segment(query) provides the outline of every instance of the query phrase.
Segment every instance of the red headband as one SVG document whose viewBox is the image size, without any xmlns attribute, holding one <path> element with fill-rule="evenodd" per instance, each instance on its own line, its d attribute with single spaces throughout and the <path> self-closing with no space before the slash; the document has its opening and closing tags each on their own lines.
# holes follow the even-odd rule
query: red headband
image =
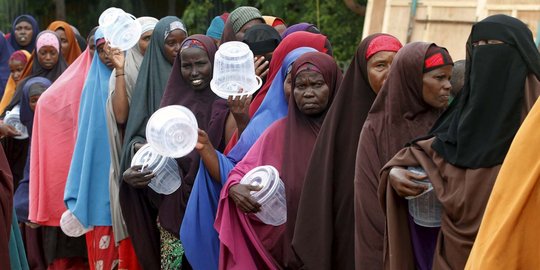
<svg viewBox="0 0 540 270">
<path fill-rule="evenodd" d="M 368 60 L 375 54 L 381 51 L 397 52 L 398 50 L 402 48 L 402 45 L 399 40 L 392 36 L 388 35 L 380 35 L 373 39 L 370 43 L 366 52 L 366 60 Z"/>
</svg>

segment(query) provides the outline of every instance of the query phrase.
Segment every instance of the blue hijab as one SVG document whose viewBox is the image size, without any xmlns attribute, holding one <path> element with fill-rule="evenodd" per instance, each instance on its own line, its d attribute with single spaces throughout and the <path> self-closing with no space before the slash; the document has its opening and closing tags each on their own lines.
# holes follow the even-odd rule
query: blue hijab
<svg viewBox="0 0 540 270">
<path fill-rule="evenodd" d="M 13 49 L 9 45 L 2 32 L 0 32 L 0 96 L 3 96 L 4 91 L 11 72 L 10 73 L 9 64 L 9 59 L 12 53 L 13 53 Z"/>
<path fill-rule="evenodd" d="M 12 24 L 12 28 L 10 36 L 8 40 L 11 46 L 15 51 L 18 50 L 25 50 L 30 53 L 34 51 L 36 44 L 37 36 L 40 31 L 39 28 L 38 24 L 36 20 L 33 16 L 25 14 L 26 15 L 21 15 L 16 18 L 13 22 Z M 26 46 L 22 46 L 17 43 L 15 36 L 15 28 L 17 24 L 21 22 L 21 21 L 25 21 L 31 24 L 33 32 L 31 42 Z"/>
<path fill-rule="evenodd" d="M 109 79 L 112 71 L 99 58 L 99 54 L 95 53 L 82 91 L 80 104 L 77 137 L 64 194 L 64 201 L 67 207 L 79 220 L 85 227 L 92 226 L 111 226 L 111 220 L 109 194 L 109 173 L 110 165 L 109 144 L 106 119 L 106 103 L 108 96 L 108 90 Z M 95 34 L 95 41 L 103 37 L 102 30 L 98 29 Z"/>
<path fill-rule="evenodd" d="M 210 176 L 201 159 L 199 168 L 189 200 L 180 231 L 180 238 L 187 258 L 194 269 L 218 269 L 219 259 L 219 237 L 214 225 L 221 190 L 227 179 L 229 173 L 245 154 L 267 127 L 277 120 L 286 116 L 288 111 L 288 103 L 285 97 L 283 86 L 289 68 L 296 59 L 306 52 L 317 51 L 313 48 L 301 47 L 292 51 L 285 57 L 279 74 L 275 77 L 267 94 L 261 105 L 242 134 L 238 143 L 231 151 L 227 157 L 216 150 L 220 167 L 221 183 L 217 183 Z"/>
</svg>

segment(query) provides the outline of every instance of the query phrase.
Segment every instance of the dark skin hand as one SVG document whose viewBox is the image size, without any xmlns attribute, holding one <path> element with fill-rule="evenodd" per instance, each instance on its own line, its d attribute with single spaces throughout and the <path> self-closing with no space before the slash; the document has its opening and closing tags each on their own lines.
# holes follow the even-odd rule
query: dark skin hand
<svg viewBox="0 0 540 270">
<path fill-rule="evenodd" d="M 427 185 L 415 183 L 413 180 L 423 180 L 427 178 L 427 174 L 418 174 L 401 167 L 393 167 L 390 171 L 389 176 L 389 180 L 392 186 L 399 196 L 403 197 L 412 196 L 416 196 L 420 194 L 425 191 L 428 187 Z"/>
<path fill-rule="evenodd" d="M 230 187 L 228 196 L 234 201 L 237 207 L 241 210 L 246 213 L 256 213 L 260 211 L 261 205 L 251 196 L 250 191 L 259 191 L 263 187 L 250 185 L 241 184 L 237 184 Z"/>
<path fill-rule="evenodd" d="M 3 123 L 1 124 L 0 125 L 0 137 L 4 137 L 8 136 L 9 137 L 13 137 L 21 135 L 19 131 L 14 127 L 10 125 Z"/>
<path fill-rule="evenodd" d="M 144 168 L 141 172 L 142 165 L 136 165 L 126 170 L 123 174 L 123 180 L 131 186 L 135 188 L 143 188 L 147 186 L 151 181 L 154 176 L 153 172 L 151 170 L 145 169 Z"/>
<path fill-rule="evenodd" d="M 238 131 L 238 135 L 241 135 L 244 130 L 247 126 L 250 120 L 249 113 L 249 109 L 252 99 L 251 95 L 247 96 L 246 94 L 242 96 L 234 96 L 236 97 L 230 96 L 228 97 L 227 104 L 235 120 Z"/>
<path fill-rule="evenodd" d="M 256 75 L 263 79 L 267 76 L 269 69 L 269 62 L 265 60 L 265 57 L 263 56 L 259 56 L 261 57 L 255 57 L 255 61 L 254 63 L 255 67 L 255 71 Z"/>
</svg>

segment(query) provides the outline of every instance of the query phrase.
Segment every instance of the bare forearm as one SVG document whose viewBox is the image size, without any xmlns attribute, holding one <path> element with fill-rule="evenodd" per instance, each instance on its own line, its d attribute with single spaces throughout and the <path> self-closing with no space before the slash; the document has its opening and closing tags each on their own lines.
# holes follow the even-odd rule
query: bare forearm
<svg viewBox="0 0 540 270">
<path fill-rule="evenodd" d="M 116 79 L 115 90 L 112 95 L 112 99 L 113 111 L 114 112 L 117 124 L 125 124 L 127 120 L 129 113 L 129 103 L 126 88 L 124 70 L 116 70 Z"/>
<path fill-rule="evenodd" d="M 199 153 L 207 170 L 209 174 L 217 183 L 221 183 L 221 179 L 219 161 L 217 155 L 217 154 L 213 148 L 205 147 L 205 148 L 199 151 Z"/>
</svg>

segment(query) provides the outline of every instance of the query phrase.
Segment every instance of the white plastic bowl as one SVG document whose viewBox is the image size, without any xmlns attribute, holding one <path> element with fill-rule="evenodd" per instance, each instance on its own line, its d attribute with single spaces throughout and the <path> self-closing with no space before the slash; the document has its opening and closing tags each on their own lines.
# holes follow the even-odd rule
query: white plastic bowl
<svg viewBox="0 0 540 270">
<path fill-rule="evenodd" d="M 81 236 L 90 231 L 94 229 L 91 225 L 89 228 L 85 228 L 77 218 L 70 210 L 66 210 L 62 215 L 60 221 L 60 226 L 63 232 L 67 235 L 71 237 L 77 237 Z"/>
<path fill-rule="evenodd" d="M 155 152 L 149 144 L 146 144 L 137 151 L 132 160 L 131 166 L 140 165 L 151 170 L 154 174 L 154 177 L 149 184 L 149 187 L 158 193 L 168 195 L 176 191 L 181 185 L 181 180 L 176 160 L 172 158 L 162 156 Z"/>
<path fill-rule="evenodd" d="M 20 107 L 21 106 L 17 105 L 10 111 L 6 112 L 6 116 L 4 118 L 4 123 L 12 126 L 19 131 L 21 135 L 13 137 L 15 139 L 22 140 L 28 138 L 29 136 L 27 128 L 20 120 Z"/>
<path fill-rule="evenodd" d="M 261 78 L 255 75 L 254 60 L 254 56 L 248 45 L 242 42 L 234 41 L 221 44 L 216 54 L 214 60 L 213 78 L 210 83 L 211 88 L 214 93 L 220 97 L 226 99 L 230 96 L 235 96 L 250 95 L 257 91 L 261 86 L 262 82 Z"/>
<path fill-rule="evenodd" d="M 124 51 L 129 49 L 136 45 L 140 38 L 142 30 L 140 23 L 136 21 L 136 18 L 132 15 L 123 11 L 122 9 L 111 7 L 102 13 L 99 19 L 99 23 L 106 40 L 110 42 L 110 46 Z"/>
<path fill-rule="evenodd" d="M 158 110 L 149 118 L 146 128 L 146 138 L 148 142 L 158 154 L 166 157 L 179 158 L 187 155 L 194 149 L 198 138 L 198 126 L 196 118 L 190 110 L 185 107 L 178 105 L 171 105 Z"/>
<path fill-rule="evenodd" d="M 261 190 L 250 193 L 258 203 L 261 204 L 261 210 L 255 214 L 262 222 L 269 225 L 278 226 L 284 224 L 287 219 L 286 197 L 284 184 L 279 177 L 279 172 L 272 166 L 266 165 L 268 166 L 260 166 L 253 169 L 243 177 L 240 183 L 248 185 L 261 186 Z"/>
<path fill-rule="evenodd" d="M 430 186 L 426 191 L 416 196 L 411 197 L 407 197 L 408 203 L 409 214 L 413 217 L 414 222 L 418 225 L 425 227 L 441 227 L 441 218 L 442 206 L 437 197 L 434 190 L 432 185 L 428 179 L 420 181 L 414 181 L 421 184 L 424 184 Z M 420 167 L 409 167 L 408 170 L 412 172 L 420 174 L 426 172 Z"/>
</svg>

